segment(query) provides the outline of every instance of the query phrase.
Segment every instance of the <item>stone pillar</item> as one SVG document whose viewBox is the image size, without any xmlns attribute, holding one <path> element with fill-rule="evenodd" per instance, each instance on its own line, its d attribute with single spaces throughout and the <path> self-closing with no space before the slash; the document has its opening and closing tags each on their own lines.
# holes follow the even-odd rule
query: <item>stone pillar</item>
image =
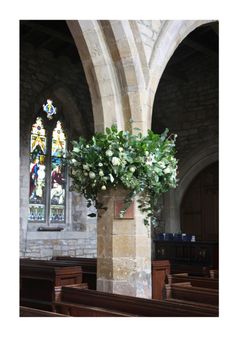
<svg viewBox="0 0 236 338">
<path fill-rule="evenodd" d="M 151 273 L 151 238 L 150 231 L 143 225 L 143 217 L 138 208 L 136 202 L 129 208 L 123 218 L 119 218 L 119 214 L 118 210 L 124 198 L 127 194 L 127 191 L 120 189 L 115 190 L 109 190 L 103 193 L 99 196 L 99 200 L 108 210 L 99 210 L 97 230 L 97 290 L 107 292 L 146 298 L 152 298 Z"/>
</svg>

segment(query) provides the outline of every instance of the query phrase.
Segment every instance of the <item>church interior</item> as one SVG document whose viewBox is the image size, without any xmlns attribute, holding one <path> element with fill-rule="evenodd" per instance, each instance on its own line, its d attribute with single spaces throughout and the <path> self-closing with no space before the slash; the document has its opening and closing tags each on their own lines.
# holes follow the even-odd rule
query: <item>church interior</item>
<svg viewBox="0 0 236 338">
<path fill-rule="evenodd" d="M 20 258 L 20 317 L 219 317 L 219 82 L 219 21 L 206 20 L 20 20 L 20 236 L 19 240 Z M 121 130 L 128 130 L 133 134 L 138 128 L 144 135 L 150 130 L 161 135 L 166 128 L 173 134 L 177 134 L 176 147 L 176 157 L 178 161 L 177 187 L 162 194 L 156 202 L 158 213 L 158 222 L 148 230 L 142 224 L 140 214 L 135 202 L 127 217 L 121 218 L 114 213 L 123 192 L 110 192 L 108 210 L 100 217 L 94 204 L 89 205 L 83 195 L 71 190 L 72 181 L 69 168 L 63 165 L 63 159 L 71 148 L 71 141 L 83 138 L 89 141 L 96 132 L 103 132 L 114 124 Z"/>
</svg>

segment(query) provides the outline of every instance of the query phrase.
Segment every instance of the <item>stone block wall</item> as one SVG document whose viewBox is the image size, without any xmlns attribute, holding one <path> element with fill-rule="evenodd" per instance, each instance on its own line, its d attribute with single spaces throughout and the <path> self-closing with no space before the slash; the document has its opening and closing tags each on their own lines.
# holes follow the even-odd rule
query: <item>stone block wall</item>
<svg viewBox="0 0 236 338">
<path fill-rule="evenodd" d="M 137 20 L 137 24 L 140 32 L 140 35 L 142 40 L 145 53 L 146 57 L 147 63 L 149 63 L 152 52 L 157 39 L 163 26 L 164 22 L 163 20 Z"/>
<path fill-rule="evenodd" d="M 181 162 L 190 156 L 196 151 L 206 146 L 218 143 L 218 65 L 217 60 L 208 59 L 200 54 L 198 56 L 189 58 L 186 62 L 179 64 L 178 68 L 179 74 L 185 74 L 184 78 L 178 77 L 174 78 L 172 74 L 168 73 L 168 65 L 165 71 L 158 87 L 155 99 L 153 111 L 153 119 L 152 123 L 154 131 L 162 132 L 167 126 L 170 132 L 178 134 L 177 143 L 177 156 Z"/>
<path fill-rule="evenodd" d="M 68 215 L 64 230 L 60 232 L 37 231 L 38 227 L 45 224 L 28 223 L 29 169 L 30 130 L 36 112 L 40 105 L 44 103 L 40 100 L 47 95 L 52 98 L 56 97 L 60 105 L 61 110 L 65 118 L 65 126 L 67 130 L 68 137 L 72 139 L 81 136 L 88 137 L 94 133 L 94 128 L 91 101 L 88 87 L 79 57 L 77 63 L 72 63 L 72 61 L 65 57 L 58 58 L 46 49 L 40 49 L 36 48 L 30 44 L 22 44 L 20 50 L 20 89 L 20 191 L 20 256 L 45 259 L 49 259 L 54 255 L 67 255 L 89 257 L 96 257 L 96 217 L 92 218 L 87 215 L 91 212 L 91 208 L 87 209 L 87 204 L 85 199 L 73 192 L 67 192 L 67 211 Z M 70 185 L 70 181 L 68 177 L 68 186 Z"/>
</svg>

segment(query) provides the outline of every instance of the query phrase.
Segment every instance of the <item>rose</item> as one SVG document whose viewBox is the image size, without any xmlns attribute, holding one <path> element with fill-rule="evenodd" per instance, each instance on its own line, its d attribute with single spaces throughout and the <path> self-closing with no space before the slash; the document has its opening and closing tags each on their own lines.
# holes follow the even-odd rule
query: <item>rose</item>
<svg viewBox="0 0 236 338">
<path fill-rule="evenodd" d="M 109 157 L 111 157 L 113 154 L 113 152 L 109 149 L 108 149 L 105 154 Z"/>
<path fill-rule="evenodd" d="M 136 169 L 137 168 L 133 166 L 129 168 L 129 171 L 133 173 L 134 173 Z"/>
<path fill-rule="evenodd" d="M 92 179 L 94 179 L 96 176 L 94 172 L 90 171 L 89 173 L 89 177 Z"/>
<path fill-rule="evenodd" d="M 160 168 L 164 169 L 166 166 L 164 162 L 160 161 L 157 163 Z"/>
<path fill-rule="evenodd" d="M 104 176 L 104 174 L 102 170 L 99 171 L 99 175 L 100 177 Z"/>
<path fill-rule="evenodd" d="M 115 167 L 116 166 L 120 165 L 120 159 L 116 157 L 113 157 L 112 159 L 112 163 Z"/>
<path fill-rule="evenodd" d="M 164 173 L 166 174 L 171 173 L 171 170 L 169 166 L 168 167 L 164 169 Z"/>
</svg>

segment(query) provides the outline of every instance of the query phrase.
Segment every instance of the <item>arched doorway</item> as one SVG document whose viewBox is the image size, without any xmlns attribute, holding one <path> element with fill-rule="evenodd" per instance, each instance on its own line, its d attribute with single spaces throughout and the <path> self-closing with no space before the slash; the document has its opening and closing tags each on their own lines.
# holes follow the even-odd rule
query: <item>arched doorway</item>
<svg viewBox="0 0 236 338">
<path fill-rule="evenodd" d="M 195 235 L 197 240 L 206 241 L 218 241 L 218 229 L 219 217 L 218 213 L 219 203 L 218 196 L 219 198 L 219 185 L 218 181 L 219 177 L 218 162 L 215 162 L 200 172 L 191 183 L 184 195 L 180 209 L 180 214 L 181 232 Z"/>
<path fill-rule="evenodd" d="M 207 165 L 218 160 L 218 33 L 217 35 L 218 25 L 216 21 L 199 26 L 185 37 L 176 49 L 169 61 L 163 73 L 156 92 L 154 101 L 152 119 L 152 131 L 159 133 L 163 132 L 165 128 L 178 135 L 176 145 L 179 171 L 178 176 L 179 181 L 177 189 L 168 192 L 164 197 L 163 206 L 163 210 L 160 221 L 160 231 L 165 232 L 178 232 L 182 231 L 180 224 L 180 206 L 183 196 L 189 183 L 196 174 Z"/>
</svg>

